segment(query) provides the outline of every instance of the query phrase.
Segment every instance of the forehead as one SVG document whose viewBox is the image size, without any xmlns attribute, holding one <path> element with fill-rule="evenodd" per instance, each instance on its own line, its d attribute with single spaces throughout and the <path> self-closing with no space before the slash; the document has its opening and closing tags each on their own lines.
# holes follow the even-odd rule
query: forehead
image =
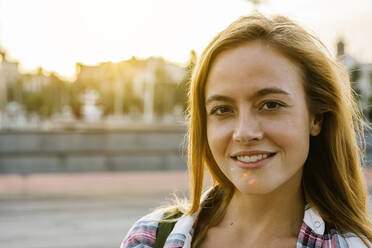
<svg viewBox="0 0 372 248">
<path fill-rule="evenodd" d="M 297 93 L 294 91 L 302 90 L 302 72 L 299 66 L 276 49 L 269 46 L 261 42 L 250 42 L 229 50 L 221 52 L 215 59 L 208 74 L 205 90 L 206 97 L 210 94 L 223 92 L 227 93 L 237 87 L 242 91 L 246 88 L 250 91 L 258 90 L 267 87 L 278 87 L 290 92 Z"/>
</svg>

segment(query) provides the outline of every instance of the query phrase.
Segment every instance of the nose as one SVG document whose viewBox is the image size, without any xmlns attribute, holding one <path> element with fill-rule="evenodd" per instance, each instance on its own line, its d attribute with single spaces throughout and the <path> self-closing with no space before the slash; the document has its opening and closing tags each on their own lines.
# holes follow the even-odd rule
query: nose
<svg viewBox="0 0 372 248">
<path fill-rule="evenodd" d="M 240 113 L 236 123 L 233 135 L 233 141 L 240 143 L 249 143 L 253 141 L 258 141 L 262 139 L 263 137 L 263 133 L 260 122 L 257 117 L 252 114 L 248 112 L 244 112 L 246 113 Z"/>
</svg>

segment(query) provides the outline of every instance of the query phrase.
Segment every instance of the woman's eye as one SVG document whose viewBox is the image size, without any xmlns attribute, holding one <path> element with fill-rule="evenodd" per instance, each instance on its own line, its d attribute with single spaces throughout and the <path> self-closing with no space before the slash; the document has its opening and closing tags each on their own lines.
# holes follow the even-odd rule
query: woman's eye
<svg viewBox="0 0 372 248">
<path fill-rule="evenodd" d="M 284 105 L 278 102 L 272 101 L 267 101 L 269 102 L 265 102 L 262 106 L 262 109 L 272 111 L 284 106 Z"/>
<path fill-rule="evenodd" d="M 225 106 L 218 106 L 212 109 L 210 114 L 213 115 L 225 115 L 229 113 L 231 113 L 232 110 L 229 107 Z"/>
</svg>

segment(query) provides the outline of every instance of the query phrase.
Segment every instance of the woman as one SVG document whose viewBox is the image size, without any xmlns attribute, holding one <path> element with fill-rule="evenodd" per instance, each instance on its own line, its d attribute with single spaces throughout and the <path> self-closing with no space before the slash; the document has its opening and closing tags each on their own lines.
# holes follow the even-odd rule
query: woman
<svg viewBox="0 0 372 248">
<path fill-rule="evenodd" d="M 175 224 L 170 234 L 165 233 L 165 247 L 371 247 L 372 228 L 366 204 L 366 188 L 361 169 L 356 133 L 361 134 L 363 124 L 354 102 L 347 76 L 341 74 L 342 69 L 327 56 L 320 41 L 287 18 L 279 16 L 271 18 L 255 14 L 237 20 L 216 36 L 203 52 L 194 72 L 191 84 L 189 104 L 190 121 L 188 159 L 191 193 L 190 205 L 184 208 L 180 205 L 156 211 L 138 221 L 131 229 L 122 243 L 122 247 L 151 247 L 158 246 L 159 235 L 164 236 L 164 228 L 159 226 L 168 215 L 183 213 L 181 217 L 171 219 Z M 215 185 L 202 196 L 204 165 L 208 168 Z"/>
</svg>

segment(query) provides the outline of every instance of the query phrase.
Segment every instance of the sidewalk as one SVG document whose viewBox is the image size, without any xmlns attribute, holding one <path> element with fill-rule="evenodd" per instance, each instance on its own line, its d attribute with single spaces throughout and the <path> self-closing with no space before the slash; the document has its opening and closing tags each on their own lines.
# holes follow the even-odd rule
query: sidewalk
<svg viewBox="0 0 372 248">
<path fill-rule="evenodd" d="M 0 175 L 0 199 L 39 198 L 79 197 L 100 196 L 111 197 L 109 196 L 126 195 L 131 196 L 161 193 L 170 191 L 171 190 L 186 191 L 188 186 L 187 181 L 187 173 L 183 171 L 159 172 L 116 172 L 94 173 L 54 174 L 34 174 L 25 176 L 23 175 Z"/>
<path fill-rule="evenodd" d="M 119 247 L 121 241 L 134 222 L 157 207 L 165 203 L 171 192 L 177 190 L 183 192 L 187 192 L 187 177 L 186 172 L 117 172 L 113 173 L 63 174 L 44 174 L 24 176 L 18 175 L 0 175 L 0 247 L 15 248 L 73 248 L 77 247 L 86 248 L 96 248 Z M 372 187 L 372 170 L 366 170 L 365 175 Z"/>
<path fill-rule="evenodd" d="M 151 172 L 119 172 L 68 174 L 46 174 L 18 175 L 0 175 L 0 199 L 41 198 L 80 197 L 84 196 L 89 197 L 103 196 L 107 197 L 121 195 L 125 195 L 133 197 L 137 195 L 141 197 L 147 195 L 162 194 L 166 192 L 179 191 L 186 192 L 188 188 L 188 177 L 185 171 L 155 171 Z M 372 187 L 372 168 L 364 169 L 366 180 L 369 187 Z"/>
</svg>

